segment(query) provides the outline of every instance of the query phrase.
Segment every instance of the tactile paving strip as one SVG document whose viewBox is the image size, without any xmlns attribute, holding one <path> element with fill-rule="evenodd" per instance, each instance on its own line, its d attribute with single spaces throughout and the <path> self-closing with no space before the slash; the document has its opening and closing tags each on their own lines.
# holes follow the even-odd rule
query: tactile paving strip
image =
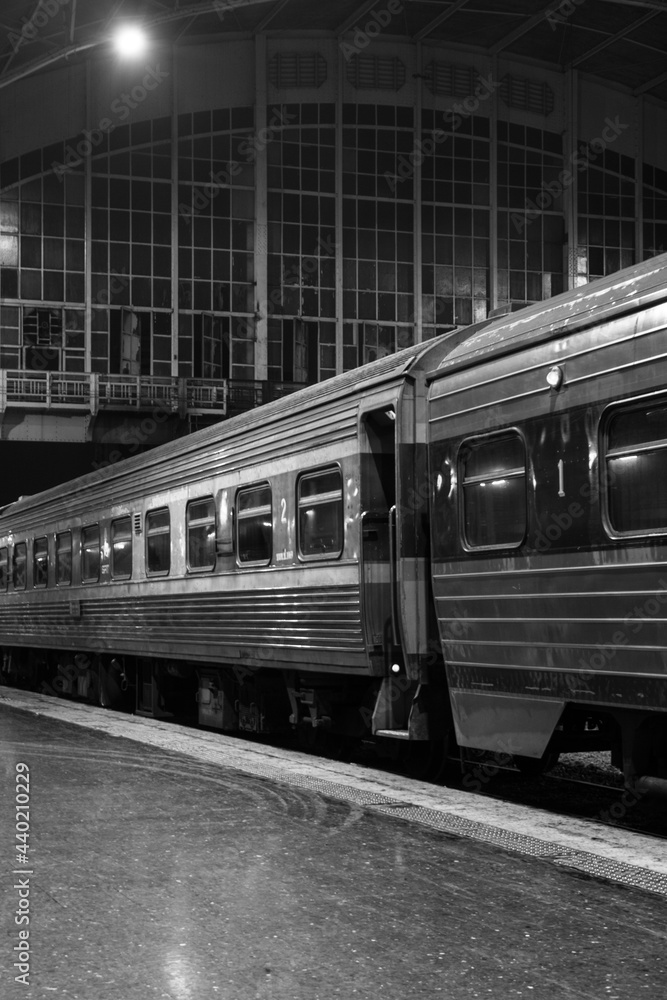
<svg viewBox="0 0 667 1000">
<path fill-rule="evenodd" d="M 597 878 L 601 878 L 631 886 L 662 895 L 667 895 L 667 878 L 664 874 L 616 862 L 590 854 L 574 852 L 566 857 L 561 850 L 558 857 L 554 857 L 554 863 L 566 867 L 572 868 Z"/>
<path fill-rule="evenodd" d="M 530 836 L 443 811 L 415 805 L 390 796 L 302 773 L 294 767 L 295 754 L 271 748 L 260 748 L 272 754 L 276 763 L 265 763 L 252 754 L 259 748 L 216 734 L 188 731 L 154 720 L 116 715 L 75 703 L 54 702 L 43 697 L 4 689 L 0 698 L 6 704 L 121 737 L 192 758 L 304 789 L 335 799 L 347 801 L 385 815 L 419 823 L 443 832 L 491 844 L 506 851 L 548 859 L 558 866 L 662 895 L 667 896 L 667 874 L 619 862 L 590 853 L 567 848 Z"/>
<path fill-rule="evenodd" d="M 554 863 L 598 878 L 602 878 L 667 896 L 667 875 L 647 869 L 614 861 L 591 853 L 566 849 L 539 839 L 451 814 L 419 807 L 408 807 L 398 815 L 407 820 L 421 823 L 452 834 L 466 837 L 492 844 L 506 850 L 539 857 L 550 858 Z M 380 812 L 390 812 L 395 816 L 398 811 L 394 808 L 388 810 L 381 804 L 378 808 Z"/>
<path fill-rule="evenodd" d="M 407 807 L 399 813 L 396 809 L 386 810 L 381 804 L 380 811 L 392 813 L 410 821 L 421 823 L 458 836 L 463 836 L 495 845 L 505 849 L 538 857 L 548 857 L 564 854 L 563 848 L 538 839 L 453 814 L 421 807 Z"/>
</svg>

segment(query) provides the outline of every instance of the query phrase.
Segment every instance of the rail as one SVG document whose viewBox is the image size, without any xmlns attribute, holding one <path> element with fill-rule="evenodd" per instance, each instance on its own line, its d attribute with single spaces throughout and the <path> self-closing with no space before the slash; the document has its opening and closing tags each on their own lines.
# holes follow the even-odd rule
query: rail
<svg viewBox="0 0 667 1000">
<path fill-rule="evenodd" d="M 304 387 L 301 383 L 283 382 L 276 383 L 260 380 L 180 378 L 49 371 L 37 372 L 22 370 L 0 369 L 0 414 L 9 408 L 55 411 L 64 410 L 96 414 L 101 411 L 160 410 L 185 416 L 197 414 L 223 416 L 243 412 Z"/>
</svg>

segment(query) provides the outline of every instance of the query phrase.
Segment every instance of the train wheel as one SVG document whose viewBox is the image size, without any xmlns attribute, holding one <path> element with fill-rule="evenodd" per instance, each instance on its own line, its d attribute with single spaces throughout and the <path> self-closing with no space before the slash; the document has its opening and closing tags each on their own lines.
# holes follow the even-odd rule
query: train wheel
<svg viewBox="0 0 667 1000">
<path fill-rule="evenodd" d="M 120 658 L 105 659 L 99 656 L 97 667 L 99 682 L 98 701 L 101 707 L 113 709 L 121 708 L 124 700 L 124 692 L 127 687 L 123 662 Z"/>
</svg>

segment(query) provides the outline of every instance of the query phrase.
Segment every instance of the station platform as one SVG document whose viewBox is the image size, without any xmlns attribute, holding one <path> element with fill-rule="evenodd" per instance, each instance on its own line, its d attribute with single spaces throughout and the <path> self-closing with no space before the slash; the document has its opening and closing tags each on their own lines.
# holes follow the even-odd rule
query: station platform
<svg viewBox="0 0 667 1000">
<path fill-rule="evenodd" d="M 667 862 L 664 841 L 575 820 L 354 765 L 317 759 L 291 751 L 0 687 L 2 933 L 0 997 L 5 998 L 92 1000 L 210 1000 L 403 1000 L 407 998 L 587 998 L 664 1000 L 667 965 Z M 17 840 L 27 821 L 29 837 Z"/>
</svg>

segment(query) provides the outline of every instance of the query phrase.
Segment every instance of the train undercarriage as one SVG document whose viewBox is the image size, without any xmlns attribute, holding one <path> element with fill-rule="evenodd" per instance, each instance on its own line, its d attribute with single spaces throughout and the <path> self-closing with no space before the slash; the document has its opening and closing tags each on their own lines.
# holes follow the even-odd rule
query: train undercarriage
<svg viewBox="0 0 667 1000">
<path fill-rule="evenodd" d="M 326 753 L 371 740 L 380 756 L 407 757 L 427 762 L 430 774 L 444 771 L 445 760 L 458 757 L 464 775 L 480 766 L 474 751 L 456 747 L 444 690 L 370 677 L 352 677 L 250 668 L 242 665 L 232 667 L 106 654 L 15 647 L 2 650 L 0 683 L 154 718 L 173 720 L 231 734 L 280 735 L 296 733 L 302 747 Z M 593 751 L 611 751 L 611 764 L 623 772 L 626 786 L 639 794 L 667 796 L 667 724 L 663 713 L 620 708 L 602 709 L 568 704 L 541 758 L 487 754 L 492 766 L 512 764 L 525 774 L 534 775 L 553 767 L 560 754 Z M 381 721 L 395 712 L 412 719 L 408 730 L 383 730 Z M 429 726 L 429 698 L 438 704 Z M 416 733 L 428 738 L 414 739 Z"/>
</svg>

